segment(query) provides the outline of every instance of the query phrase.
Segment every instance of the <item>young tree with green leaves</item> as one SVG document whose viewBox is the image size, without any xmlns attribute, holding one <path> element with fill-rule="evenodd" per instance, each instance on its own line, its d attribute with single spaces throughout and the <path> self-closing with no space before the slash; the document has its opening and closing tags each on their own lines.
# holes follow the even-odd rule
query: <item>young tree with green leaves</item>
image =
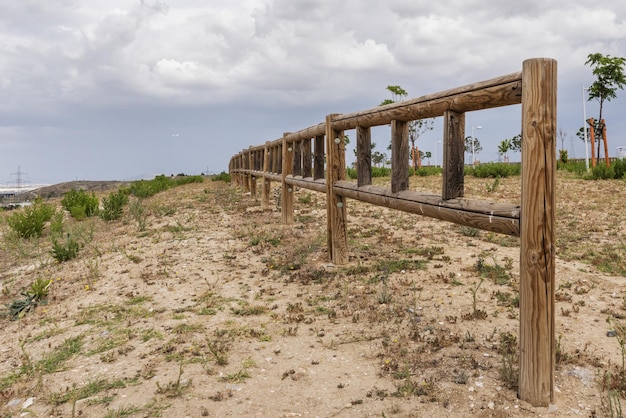
<svg viewBox="0 0 626 418">
<path fill-rule="evenodd" d="M 597 153 L 598 159 L 600 156 L 600 140 L 602 137 L 602 131 L 604 127 L 602 123 L 603 119 L 603 115 L 604 101 L 608 102 L 617 97 L 617 91 L 623 89 L 626 85 L 626 76 L 624 68 L 626 64 L 626 58 L 622 57 L 613 57 L 599 53 L 588 54 L 586 64 L 592 68 L 592 72 L 596 79 L 591 85 L 588 90 L 588 102 L 594 99 L 599 102 L 599 116 L 594 127 L 595 133 L 595 138 L 598 143 Z M 608 149 L 604 151 L 608 154 Z"/>
<path fill-rule="evenodd" d="M 411 143 L 411 148 L 412 152 L 410 154 L 413 164 L 413 168 L 416 169 L 421 166 L 421 160 L 420 153 L 417 151 L 416 142 L 420 136 L 424 134 L 424 133 L 433 129 L 434 118 L 424 119 L 409 122 L 409 139 Z M 407 91 L 400 86 L 396 85 L 388 85 L 386 89 L 391 93 L 391 99 L 387 99 L 381 102 L 380 106 L 391 104 L 405 99 L 408 95 Z M 386 149 L 391 150 L 391 140 L 387 148 Z"/>
<path fill-rule="evenodd" d="M 472 153 L 472 149 L 474 153 L 474 155 L 479 153 L 483 149 L 478 138 L 475 138 L 471 136 L 467 136 L 464 141 L 464 148 L 466 153 Z"/>
<path fill-rule="evenodd" d="M 498 146 L 498 152 L 501 157 L 503 157 L 505 162 L 508 162 L 508 153 L 512 148 L 512 143 L 511 139 L 503 139 Z"/>
</svg>

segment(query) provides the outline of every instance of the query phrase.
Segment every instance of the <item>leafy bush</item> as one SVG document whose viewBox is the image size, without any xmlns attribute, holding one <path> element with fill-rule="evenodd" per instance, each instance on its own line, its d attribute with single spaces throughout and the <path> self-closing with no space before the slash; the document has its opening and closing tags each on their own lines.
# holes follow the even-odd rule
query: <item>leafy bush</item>
<svg viewBox="0 0 626 418">
<path fill-rule="evenodd" d="M 77 190 L 73 189 L 65 193 L 61 203 L 64 209 L 70 212 L 71 216 L 76 219 L 79 220 L 96 215 L 98 213 L 99 201 L 93 192 L 90 195 L 83 190 Z"/>
<path fill-rule="evenodd" d="M 481 164 L 474 167 L 466 167 L 465 172 L 466 175 L 472 175 L 479 178 L 488 178 L 507 177 L 520 175 L 521 169 L 521 164 L 499 163 L 484 163 L 486 164 Z"/>
<path fill-rule="evenodd" d="M 411 168 L 410 171 L 409 169 L 410 175 L 414 175 L 422 177 L 437 175 L 441 174 L 442 173 L 442 169 L 441 167 L 431 166 L 423 166 L 415 170 Z"/>
<path fill-rule="evenodd" d="M 575 174 L 581 177 L 586 171 L 586 165 L 584 161 L 571 161 L 563 162 L 559 160 L 557 163 L 557 170 L 564 170 Z"/>
<path fill-rule="evenodd" d="M 33 205 L 25 207 L 14 213 L 7 220 L 8 225 L 12 229 L 22 238 L 38 237 L 42 235 L 45 223 L 49 221 L 54 213 L 54 209 L 51 205 L 44 203 L 40 200 L 36 200 Z"/>
<path fill-rule="evenodd" d="M 385 177 L 390 176 L 391 172 L 391 168 L 383 167 L 372 167 L 372 177 Z"/>
<path fill-rule="evenodd" d="M 224 171 L 223 171 L 219 174 L 211 176 L 211 180 L 214 181 L 220 181 L 229 182 L 231 181 L 231 177 L 229 173 L 227 173 Z"/>
<path fill-rule="evenodd" d="M 69 233 L 64 241 L 60 243 L 58 239 L 53 240 L 52 245 L 51 253 L 52 257 L 60 263 L 66 261 L 76 258 L 80 250 L 81 246 L 70 234 Z"/>
<path fill-rule="evenodd" d="M 100 214 L 102 218 L 106 221 L 111 221 L 118 220 L 121 216 L 123 212 L 123 208 L 128 202 L 128 196 L 123 189 L 116 192 L 112 193 L 107 197 L 103 197 L 102 202 L 103 208 Z"/>
<path fill-rule="evenodd" d="M 194 176 L 185 175 L 185 176 L 178 177 L 174 179 L 174 186 L 181 186 L 186 184 L 197 183 L 203 183 L 204 181 L 204 177 L 198 175 Z"/>
<path fill-rule="evenodd" d="M 187 176 L 175 178 L 168 177 L 164 175 L 160 175 L 151 180 L 142 180 L 134 182 L 130 185 L 129 190 L 131 194 L 139 198 L 147 198 L 173 187 L 175 187 L 191 183 L 202 183 L 205 179 L 201 176 Z"/>
<path fill-rule="evenodd" d="M 592 169 L 591 178 L 595 180 L 601 180 L 612 179 L 616 178 L 614 166 L 607 167 L 605 163 L 599 163 Z"/>
<path fill-rule="evenodd" d="M 626 159 L 619 159 L 614 162 L 612 166 L 614 169 L 615 176 L 613 176 L 617 179 L 621 179 L 625 178 L 626 172 Z"/>
<path fill-rule="evenodd" d="M 57 211 L 55 210 L 50 221 L 50 233 L 53 240 L 58 238 L 62 236 L 63 232 L 63 219 L 64 215 L 62 210 Z"/>
</svg>

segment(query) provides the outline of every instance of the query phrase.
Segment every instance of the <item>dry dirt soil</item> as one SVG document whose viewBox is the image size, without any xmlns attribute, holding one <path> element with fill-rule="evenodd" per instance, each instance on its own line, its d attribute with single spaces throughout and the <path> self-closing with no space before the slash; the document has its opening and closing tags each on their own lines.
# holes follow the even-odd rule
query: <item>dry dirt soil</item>
<svg viewBox="0 0 626 418">
<path fill-rule="evenodd" d="M 131 200 L 121 221 L 106 223 L 97 217 L 77 222 L 65 215 L 65 228 L 83 244 L 78 257 L 60 264 L 50 256 L 50 232 L 46 229 L 41 239 L 27 241 L 12 239 L 3 213 L 0 217 L 0 310 L 0 416 L 5 417 L 227 417 L 517 417 L 612 416 L 621 397 L 609 395 L 609 386 L 624 390 L 623 356 L 626 266 L 626 215 L 623 209 L 626 181 L 585 181 L 558 174 L 556 319 L 557 359 L 554 402 L 548 407 L 533 407 L 517 398 L 517 361 L 519 257 L 519 240 L 353 201 L 347 202 L 350 261 L 346 266 L 331 265 L 326 254 L 325 196 L 303 190 L 296 191 L 294 226 L 282 226 L 279 210 L 261 210 L 259 199 L 218 180 L 178 187 L 141 201 Z M 466 179 L 466 196 L 501 202 L 519 202 L 519 179 Z M 11 318 L 6 307 L 37 279 L 52 280 L 47 301 L 18 319 Z M 441 177 L 411 178 L 411 189 L 438 191 Z M 60 208 L 59 198 L 49 201 Z"/>
</svg>

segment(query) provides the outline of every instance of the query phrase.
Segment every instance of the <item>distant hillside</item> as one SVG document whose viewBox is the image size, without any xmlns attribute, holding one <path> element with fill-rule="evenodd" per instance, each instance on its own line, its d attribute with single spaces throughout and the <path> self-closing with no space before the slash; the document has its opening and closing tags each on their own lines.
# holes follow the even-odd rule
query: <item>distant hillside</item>
<svg viewBox="0 0 626 418">
<path fill-rule="evenodd" d="M 38 196 L 45 198 L 51 198 L 60 197 L 68 191 L 73 189 L 98 192 L 117 188 L 129 185 L 131 182 L 117 181 L 71 181 L 48 186 L 32 190 L 26 194 L 27 199 L 32 199 Z"/>
</svg>

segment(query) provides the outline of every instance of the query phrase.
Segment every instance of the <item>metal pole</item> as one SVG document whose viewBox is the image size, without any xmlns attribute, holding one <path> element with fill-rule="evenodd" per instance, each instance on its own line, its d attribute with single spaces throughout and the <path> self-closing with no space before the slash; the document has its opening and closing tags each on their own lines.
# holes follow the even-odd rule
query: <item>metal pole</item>
<svg viewBox="0 0 626 418">
<path fill-rule="evenodd" d="M 584 132 L 585 152 L 585 157 L 586 171 L 589 171 L 588 139 L 587 130 L 586 106 L 585 95 L 585 90 L 588 90 L 583 84 L 582 88 L 582 92 L 583 114 L 583 128 Z"/>
<path fill-rule="evenodd" d="M 475 164 L 474 147 L 474 127 L 472 127 L 472 138 L 471 142 L 472 146 L 472 168 Z"/>
</svg>

